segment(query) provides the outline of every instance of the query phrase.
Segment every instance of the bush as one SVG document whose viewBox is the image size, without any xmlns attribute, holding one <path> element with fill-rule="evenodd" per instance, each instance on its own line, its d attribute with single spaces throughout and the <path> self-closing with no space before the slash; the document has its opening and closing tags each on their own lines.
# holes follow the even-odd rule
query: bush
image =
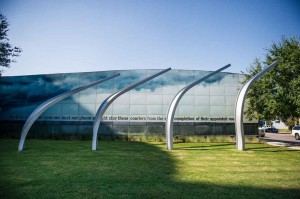
<svg viewBox="0 0 300 199">
<path fill-rule="evenodd" d="M 127 134 L 99 134 L 98 136 L 98 140 L 105 141 L 125 141 L 148 142 L 166 142 L 166 138 L 165 135 L 159 135 L 155 134 L 151 135 L 141 134 L 132 134 Z M 235 143 L 235 135 L 198 135 L 190 136 L 176 135 L 172 137 L 174 143 Z M 92 140 L 92 134 L 71 134 L 53 133 L 51 134 L 35 134 L 28 136 L 28 139 L 43 139 L 64 140 L 81 140 L 85 141 Z M 249 136 L 245 136 L 245 143 L 262 143 L 262 140 L 254 135 Z"/>
</svg>

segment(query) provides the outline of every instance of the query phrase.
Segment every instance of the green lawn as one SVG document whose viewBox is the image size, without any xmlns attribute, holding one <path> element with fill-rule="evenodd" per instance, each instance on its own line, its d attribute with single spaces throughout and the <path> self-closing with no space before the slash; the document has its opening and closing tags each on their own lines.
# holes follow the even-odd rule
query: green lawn
<svg viewBox="0 0 300 199">
<path fill-rule="evenodd" d="M 300 151 L 270 146 L 265 144 L 247 144 L 247 151 L 242 152 L 235 150 L 235 145 L 223 143 L 189 143 L 175 144 L 175 150 L 167 151 L 164 143 L 122 142 L 100 142 L 100 150 L 91 152 L 91 141 L 26 140 L 26 150 L 22 152 L 17 152 L 18 140 L 9 140 L 1 139 L 0 144 L 0 198 L 173 198 L 283 198 L 300 198 Z"/>
</svg>

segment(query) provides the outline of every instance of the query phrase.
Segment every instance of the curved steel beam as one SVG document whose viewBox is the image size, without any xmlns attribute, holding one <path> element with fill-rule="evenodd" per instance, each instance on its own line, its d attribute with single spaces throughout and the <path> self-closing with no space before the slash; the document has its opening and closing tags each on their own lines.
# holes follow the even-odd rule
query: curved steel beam
<svg viewBox="0 0 300 199">
<path fill-rule="evenodd" d="M 279 64 L 279 61 L 275 61 L 253 77 L 247 82 L 243 85 L 237 97 L 235 107 L 235 122 L 236 142 L 236 148 L 239 150 L 244 151 L 245 149 L 244 132 L 243 121 L 244 105 L 246 98 L 246 96 L 251 85 L 263 75 L 271 69 Z"/>
<path fill-rule="evenodd" d="M 61 94 L 50 99 L 49 99 L 37 107 L 30 115 L 27 119 L 23 127 L 19 144 L 18 151 L 22 151 L 24 148 L 24 143 L 29 130 L 36 119 L 48 108 L 58 102 L 74 94 L 93 86 L 111 79 L 115 77 L 120 75 L 119 73 L 112 76 L 93 82 L 85 86 L 80 87 L 67 92 Z"/>
<path fill-rule="evenodd" d="M 172 69 L 170 68 L 168 68 L 164 70 L 146 78 L 140 81 L 126 87 L 118 91 L 111 95 L 103 101 L 98 110 L 95 116 L 95 118 L 93 126 L 93 135 L 92 146 L 92 150 L 97 150 L 98 145 L 97 140 L 98 140 L 97 137 L 98 131 L 102 117 L 105 112 L 110 104 L 117 98 L 121 95 L 130 90 L 162 74 Z"/>
<path fill-rule="evenodd" d="M 229 64 L 225 66 L 197 80 L 188 85 L 179 91 L 173 99 L 171 103 L 168 111 L 165 130 L 166 130 L 166 139 L 167 149 L 172 150 L 173 148 L 173 122 L 176 109 L 179 102 L 183 95 L 190 89 L 194 86 L 205 80 L 210 77 L 231 66 L 230 64 Z"/>
</svg>

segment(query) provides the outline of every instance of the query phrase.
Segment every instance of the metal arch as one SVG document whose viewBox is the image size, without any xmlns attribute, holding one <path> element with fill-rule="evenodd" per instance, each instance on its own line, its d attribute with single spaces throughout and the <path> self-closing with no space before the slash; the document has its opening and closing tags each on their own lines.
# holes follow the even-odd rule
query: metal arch
<svg viewBox="0 0 300 199">
<path fill-rule="evenodd" d="M 183 95 L 190 89 L 199 83 L 214 75 L 227 68 L 231 66 L 230 64 L 229 64 L 225 66 L 193 82 L 182 89 L 176 94 L 171 103 L 168 111 L 165 130 L 166 130 L 166 141 L 168 151 L 173 149 L 173 122 L 176 109 L 179 102 Z"/>
<path fill-rule="evenodd" d="M 24 148 L 24 143 L 29 130 L 37 118 L 48 108 L 58 102 L 74 94 L 93 86 L 111 79 L 115 77 L 120 75 L 119 73 L 109 77 L 93 82 L 85 86 L 83 86 L 61 94 L 50 99 L 49 99 L 37 107 L 30 115 L 27 119 L 23 127 L 19 144 L 18 151 L 22 151 Z"/>
<path fill-rule="evenodd" d="M 111 95 L 103 101 L 98 110 L 95 116 L 95 119 L 93 125 L 93 135 L 92 146 L 92 150 L 97 150 L 98 145 L 97 141 L 97 137 L 98 131 L 102 117 L 105 112 L 111 103 L 117 98 L 121 95 L 130 90 L 162 74 L 172 69 L 170 68 L 168 68 L 164 70 L 146 78 L 140 81 L 130 85 L 118 91 Z"/>
<path fill-rule="evenodd" d="M 243 85 L 237 97 L 235 107 L 235 121 L 236 141 L 236 148 L 239 150 L 244 151 L 245 149 L 244 131 L 243 122 L 244 105 L 246 98 L 246 96 L 251 85 L 263 75 L 271 69 L 279 64 L 279 61 L 275 61 L 259 73 L 257 74 L 253 77 L 247 82 Z"/>
</svg>

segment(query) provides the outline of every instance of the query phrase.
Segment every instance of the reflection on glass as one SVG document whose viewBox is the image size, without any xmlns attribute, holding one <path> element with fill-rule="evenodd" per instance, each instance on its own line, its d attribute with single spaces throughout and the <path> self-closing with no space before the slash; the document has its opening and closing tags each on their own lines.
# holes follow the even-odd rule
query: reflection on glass
<svg viewBox="0 0 300 199">
<path fill-rule="evenodd" d="M 143 104 L 147 104 L 147 95 L 145 94 L 137 94 L 139 95 L 135 94 L 131 94 L 130 97 L 130 104 L 137 104 L 135 105 Z"/>
<path fill-rule="evenodd" d="M 179 103 L 179 105 L 194 105 L 195 99 L 196 98 L 192 95 L 186 95 L 185 97 L 184 95 Z"/>
<path fill-rule="evenodd" d="M 130 97 L 131 97 L 129 93 L 126 93 L 122 95 L 116 99 L 113 103 L 114 104 L 126 104 L 126 105 L 130 104 Z"/>
<path fill-rule="evenodd" d="M 78 115 L 79 111 L 78 113 L 78 104 L 63 104 L 61 111 L 62 109 L 62 114 Z"/>
<path fill-rule="evenodd" d="M 181 116 L 187 116 L 194 117 L 194 106 L 190 105 L 182 105 L 178 107 L 179 111 L 178 115 Z"/>
<path fill-rule="evenodd" d="M 210 106 L 196 106 L 194 107 L 195 109 L 195 116 L 210 116 Z"/>
<path fill-rule="evenodd" d="M 147 105 L 130 105 L 130 115 L 147 115 Z"/>
<path fill-rule="evenodd" d="M 92 104 L 81 104 L 81 106 L 79 106 L 79 115 L 95 115 L 96 112 L 95 103 L 90 103 Z"/>
<path fill-rule="evenodd" d="M 225 97 L 223 96 L 210 96 L 210 104 L 211 106 L 220 105 L 225 105 Z"/>
<path fill-rule="evenodd" d="M 113 107 L 113 115 L 128 115 L 130 110 L 129 107 L 128 103 L 127 105 L 114 104 Z"/>
<path fill-rule="evenodd" d="M 81 93 L 79 95 L 79 103 L 94 103 L 95 105 L 96 101 L 96 93 L 94 92 L 92 93 L 85 93 L 87 94 Z"/>
<path fill-rule="evenodd" d="M 224 117 L 226 112 L 226 110 L 225 106 L 211 106 L 210 109 L 210 116 L 213 117 Z"/>
<path fill-rule="evenodd" d="M 209 96 L 195 96 L 195 105 L 197 106 L 202 105 L 203 106 L 204 105 L 209 106 L 210 102 Z"/>
<path fill-rule="evenodd" d="M 209 87 L 210 91 L 210 95 L 221 96 L 225 95 L 224 94 L 224 87 L 222 86 L 211 86 Z"/>
<path fill-rule="evenodd" d="M 148 94 L 147 97 L 147 104 L 158 105 L 162 105 L 163 103 L 163 99 L 162 95 L 152 94 Z"/>
<path fill-rule="evenodd" d="M 229 106 L 234 106 L 235 105 L 236 97 L 237 96 L 225 96 L 226 105 Z"/>
<path fill-rule="evenodd" d="M 147 111 L 148 115 L 162 115 L 163 110 L 163 106 L 161 105 L 147 105 Z"/>
<path fill-rule="evenodd" d="M 39 104 L 50 98 L 74 88 L 102 78 L 120 71 L 121 75 L 108 82 L 96 86 L 86 90 L 64 100 L 48 109 L 44 114 L 59 118 L 63 115 L 75 115 L 79 117 L 83 115 L 95 116 L 95 112 L 103 101 L 114 92 L 155 73 L 159 71 L 157 68 L 152 70 L 134 70 L 108 71 L 88 73 L 81 73 L 59 74 L 27 76 L 7 77 L 3 77 L 0 82 L 0 100 L 1 120 L 7 120 L 7 118 L 12 118 L 18 120 L 26 120 L 25 115 L 29 115 Z M 159 121 L 166 117 L 170 103 L 178 91 L 197 78 L 207 75 L 209 71 L 191 70 L 172 70 L 122 95 L 118 98 L 109 106 L 104 115 L 108 116 L 120 117 L 120 121 L 126 121 L 124 117 L 137 116 L 148 118 L 147 121 L 155 122 L 155 118 L 159 118 Z M 176 113 L 176 117 L 182 116 L 196 118 L 205 118 L 221 116 L 233 117 L 235 102 L 240 86 L 240 81 L 244 79 L 244 75 L 228 73 L 221 73 L 200 84 L 195 86 L 184 95 L 178 106 Z M 139 122 L 143 121 L 135 120 L 132 122 Z M 111 121 L 108 118 L 104 121 Z"/>
</svg>

